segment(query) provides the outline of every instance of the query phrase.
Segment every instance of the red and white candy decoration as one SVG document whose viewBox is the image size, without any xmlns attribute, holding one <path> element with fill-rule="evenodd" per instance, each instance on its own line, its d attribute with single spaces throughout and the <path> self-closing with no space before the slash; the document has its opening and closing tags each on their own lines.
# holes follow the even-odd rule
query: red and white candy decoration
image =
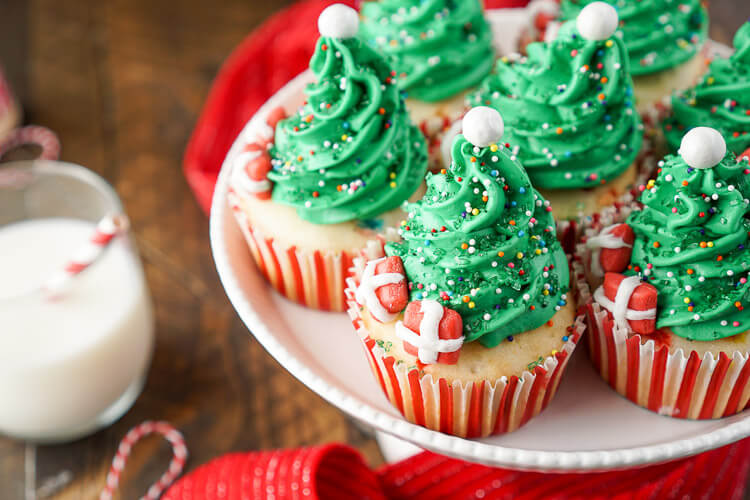
<svg viewBox="0 0 750 500">
<path fill-rule="evenodd" d="M 630 262 L 635 235 L 631 227 L 625 223 L 610 226 L 601 231 L 598 235 L 589 237 L 584 244 L 590 251 L 591 255 L 590 270 L 595 277 L 600 278 L 607 272 L 622 272 L 626 269 Z"/>
<path fill-rule="evenodd" d="M 288 115 L 282 107 L 276 107 L 267 116 L 257 140 L 245 145 L 241 152 L 234 158 L 233 165 L 232 184 L 235 189 L 264 200 L 270 199 L 272 191 L 272 182 L 267 178 L 267 174 L 272 170 L 271 158 L 268 152 L 268 146 L 273 140 L 277 123 Z"/>
<path fill-rule="evenodd" d="M 640 334 L 650 334 L 656 331 L 656 319 L 657 289 L 652 285 L 641 282 L 641 278 L 637 276 L 626 277 L 622 274 L 609 272 L 605 274 L 603 285 L 594 292 L 594 300 L 611 313 L 616 324 L 619 328 L 628 329 Z"/>
<path fill-rule="evenodd" d="M 399 256 L 390 256 L 368 262 L 363 273 L 360 284 L 356 291 L 355 297 L 358 303 L 366 306 L 373 318 L 380 322 L 385 323 L 392 322 L 403 309 L 407 306 L 409 294 L 403 263 Z"/>
<path fill-rule="evenodd" d="M 455 311 L 445 307 L 435 300 L 426 299 L 421 301 L 413 301 L 407 305 L 404 315 L 404 320 L 396 322 L 396 335 L 404 341 L 404 349 L 410 354 L 417 356 L 421 363 L 426 364 L 442 363 L 447 364 L 456 364 L 459 358 L 460 350 L 464 342 L 462 317 Z"/>
</svg>

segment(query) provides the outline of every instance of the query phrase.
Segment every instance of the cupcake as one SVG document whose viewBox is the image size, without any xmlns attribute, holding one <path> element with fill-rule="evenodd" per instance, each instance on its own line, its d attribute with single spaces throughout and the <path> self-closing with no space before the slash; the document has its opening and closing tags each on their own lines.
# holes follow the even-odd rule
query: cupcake
<svg viewBox="0 0 750 500">
<path fill-rule="evenodd" d="M 704 70 L 705 65 L 701 50 L 707 38 L 708 26 L 708 15 L 700 0 L 604 0 L 617 9 L 619 16 L 619 27 L 616 36 L 624 41 L 630 60 L 630 66 L 633 77 L 638 110 L 642 113 L 649 111 L 653 106 L 676 90 L 687 87 L 697 80 Z M 561 0 L 561 19 L 575 19 L 584 7 L 594 0 Z"/>
<path fill-rule="evenodd" d="M 750 144 L 750 22 L 746 22 L 735 35 L 734 40 L 735 52 L 729 58 L 712 60 L 708 72 L 695 87 L 683 92 L 676 93 L 671 100 L 671 114 L 664 124 L 664 131 L 669 148 L 673 152 L 677 151 L 684 132 L 698 126 L 709 126 L 718 130 L 726 139 L 728 148 L 734 153 L 740 155 Z"/>
<path fill-rule="evenodd" d="M 286 117 L 286 109 L 263 110 L 266 134 L 234 148 L 232 157 L 231 200 L 232 207 L 259 267 L 276 289 L 287 297 L 310 307 L 343 312 L 345 280 L 354 257 L 364 255 L 375 257 L 382 255 L 384 239 L 395 236 L 394 226 L 404 217 L 398 207 L 418 191 L 427 168 L 427 148 L 423 135 L 410 120 L 398 88 L 392 79 L 390 66 L 383 57 L 356 37 L 359 20 L 356 11 L 341 4 L 334 4 L 321 13 L 318 23 L 321 35 L 310 63 L 316 81 L 305 88 L 305 103 Z"/>
<path fill-rule="evenodd" d="M 684 136 L 678 156 L 667 156 L 660 164 L 658 175 L 645 186 L 638 207 L 606 221 L 621 223 L 604 228 L 592 228 L 578 251 L 589 281 L 596 281 L 593 299 L 586 307 L 592 359 L 604 378 L 620 393 L 637 404 L 659 413 L 681 418 L 708 419 L 730 415 L 746 409 L 749 397 L 750 356 L 750 287 L 748 283 L 750 232 L 750 191 L 748 159 L 737 161 L 719 132 L 712 128 L 696 127 Z M 588 281 L 579 275 L 581 297 L 590 298 Z"/>
<path fill-rule="evenodd" d="M 529 44 L 526 56 L 502 57 L 471 99 L 471 104 L 491 106 L 501 112 L 508 126 L 504 139 L 527 170 L 532 182 L 550 203 L 557 220 L 566 220 L 594 214 L 617 200 L 631 188 L 639 175 L 638 156 L 643 144 L 643 128 L 639 115 L 634 108 L 628 58 L 624 43 L 614 34 L 618 24 L 616 10 L 608 4 L 596 2 L 582 10 L 577 20 L 565 23 L 554 41 Z"/>
<path fill-rule="evenodd" d="M 450 434 L 473 437 L 512 431 L 540 412 L 550 402 L 566 364 L 582 332 L 582 322 L 576 322 L 574 305 L 568 301 L 569 272 L 566 257 L 558 241 L 549 205 L 533 187 L 518 159 L 501 143 L 503 120 L 495 109 L 480 107 L 470 110 L 463 120 L 463 133 L 453 143 L 453 162 L 447 170 L 427 176 L 427 191 L 422 200 L 407 206 L 408 216 L 401 226 L 402 241 L 386 244 L 386 258 L 356 263 L 355 278 L 350 279 L 350 315 L 364 343 L 373 371 L 387 397 L 409 421 Z"/>
<path fill-rule="evenodd" d="M 394 78 L 406 97 L 406 105 L 412 117 L 437 149 L 441 133 L 465 111 L 465 94 L 472 89 L 491 71 L 495 56 L 493 51 L 491 30 L 483 15 L 482 7 L 479 0 L 439 0 L 427 2 L 419 0 L 381 0 L 363 2 L 361 6 L 362 27 L 359 35 L 368 45 L 389 56 L 395 71 Z"/>
</svg>

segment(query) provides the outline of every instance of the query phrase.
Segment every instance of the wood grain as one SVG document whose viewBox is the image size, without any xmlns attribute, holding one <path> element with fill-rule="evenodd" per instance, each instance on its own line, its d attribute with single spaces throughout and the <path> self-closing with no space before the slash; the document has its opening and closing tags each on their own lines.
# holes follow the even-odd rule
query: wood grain
<svg viewBox="0 0 750 500">
<path fill-rule="evenodd" d="M 157 346 L 146 388 L 132 410 L 115 425 L 90 437 L 68 445 L 35 447 L 0 437 L 0 498 L 11 500 L 38 497 L 65 499 L 96 498 L 118 441 L 130 427 L 146 419 L 167 419 L 184 432 L 191 451 L 190 468 L 228 451 L 304 446 L 332 441 L 345 441 L 360 449 L 373 465 L 382 461 L 374 441 L 282 369 L 248 333 L 229 304 L 218 281 L 209 251 L 207 219 L 195 202 L 181 174 L 181 156 L 211 82 L 223 60 L 253 27 L 289 1 L 233 0 L 224 1 L 82 0 L 71 2 L 55 0 L 4 0 L 0 20 L 0 60 L 24 105 L 27 121 L 50 127 L 61 135 L 64 160 L 83 164 L 106 177 L 118 190 L 130 215 L 156 308 Z M 121 498 L 138 498 L 159 475 L 170 459 L 169 445 L 151 437 L 136 448 L 122 483 Z M 744 0 L 714 0 L 711 5 L 714 22 L 712 33 L 716 39 L 728 42 L 737 26 L 750 15 L 750 5 Z"/>
</svg>

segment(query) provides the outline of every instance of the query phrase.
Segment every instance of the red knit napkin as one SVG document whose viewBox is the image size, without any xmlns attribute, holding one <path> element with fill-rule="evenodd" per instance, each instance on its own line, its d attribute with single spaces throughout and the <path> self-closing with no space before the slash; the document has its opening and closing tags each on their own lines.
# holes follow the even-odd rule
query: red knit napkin
<svg viewBox="0 0 750 500">
<path fill-rule="evenodd" d="M 550 474 L 514 471 L 469 463 L 426 452 L 374 472 L 370 470 L 356 450 L 342 445 L 330 445 L 294 450 L 228 454 L 203 465 L 179 481 L 162 496 L 163 500 L 272 499 L 278 500 L 305 499 L 335 500 L 356 499 L 386 500 L 491 499 L 508 498 L 532 500 L 542 498 L 567 499 L 619 499 L 642 498 L 666 499 L 703 498 L 742 499 L 750 467 L 750 438 L 740 442 L 690 458 L 655 466 L 616 472 L 573 474 Z"/>
<path fill-rule="evenodd" d="M 274 15 L 247 37 L 226 61 L 216 78 L 187 147 L 183 163 L 184 172 L 202 208 L 208 213 L 215 183 L 222 163 L 234 140 L 247 122 L 262 104 L 291 79 L 307 68 L 318 35 L 316 19 L 325 7 L 335 2 L 331 0 L 301 0 Z M 523 7 L 530 0 L 485 0 L 485 8 Z M 353 6 L 356 0 L 337 0 Z"/>
</svg>

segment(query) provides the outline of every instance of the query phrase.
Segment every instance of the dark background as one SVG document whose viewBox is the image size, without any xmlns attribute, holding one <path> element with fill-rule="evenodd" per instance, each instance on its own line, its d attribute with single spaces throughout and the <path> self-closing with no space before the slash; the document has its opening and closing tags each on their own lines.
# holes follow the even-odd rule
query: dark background
<svg viewBox="0 0 750 500">
<path fill-rule="evenodd" d="M 62 159 L 87 166 L 104 176 L 118 191 L 130 216 L 154 299 L 157 318 L 157 347 L 147 386 L 132 410 L 114 426 L 70 445 L 36 447 L 0 437 L 0 499 L 35 498 L 77 499 L 98 497 L 118 441 L 130 427 L 148 418 L 169 420 L 185 434 L 191 455 L 188 469 L 229 451 L 301 446 L 333 441 L 347 442 L 361 450 L 373 466 L 383 461 L 373 440 L 356 429 L 338 410 L 324 402 L 280 367 L 247 332 L 227 300 L 217 278 L 209 250 L 207 218 L 197 206 L 180 171 L 183 152 L 211 82 L 225 57 L 258 23 L 292 1 L 233 0 L 218 2 L 202 0 L 0 0 L 0 61 L 24 108 L 26 121 L 56 130 L 63 144 Z M 151 437 L 136 448 L 122 480 L 122 498 L 138 498 L 165 469 L 171 455 L 167 443 Z M 725 43 L 750 15 L 750 0 L 711 0 L 712 38 Z M 52 492 L 51 479 L 72 478 L 65 487 Z"/>
</svg>

